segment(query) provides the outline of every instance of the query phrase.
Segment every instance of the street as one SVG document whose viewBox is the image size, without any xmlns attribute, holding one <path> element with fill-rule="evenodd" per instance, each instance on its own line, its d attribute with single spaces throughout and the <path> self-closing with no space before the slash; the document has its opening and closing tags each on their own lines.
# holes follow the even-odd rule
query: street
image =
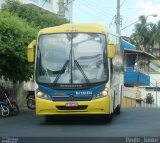
<svg viewBox="0 0 160 143">
<path fill-rule="evenodd" d="M 101 123 L 99 120 L 88 117 L 86 118 L 72 118 L 74 117 L 62 118 L 58 119 L 52 123 L 46 123 L 44 117 L 34 115 L 34 111 L 25 111 L 21 112 L 18 116 L 9 117 L 5 118 L 0 118 L 0 136 L 3 137 L 7 136 L 8 137 L 131 137 L 129 136 L 148 137 L 159 136 L 160 134 L 160 109 L 158 108 L 130 108 L 126 109 L 122 109 L 122 111 L 120 115 L 114 115 L 113 121 L 110 123 Z"/>
</svg>

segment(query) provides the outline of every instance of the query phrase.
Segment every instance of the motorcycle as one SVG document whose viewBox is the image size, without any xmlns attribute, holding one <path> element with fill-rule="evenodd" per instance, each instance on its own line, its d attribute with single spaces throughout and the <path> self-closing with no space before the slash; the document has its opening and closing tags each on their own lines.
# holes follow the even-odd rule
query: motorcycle
<svg viewBox="0 0 160 143">
<path fill-rule="evenodd" d="M 9 116 L 10 112 L 8 107 L 6 106 L 4 102 L 0 101 L 0 116 L 5 117 Z"/>
<path fill-rule="evenodd" d="M 6 104 L 5 105 L 9 110 L 9 115 L 15 116 L 16 115 L 19 113 L 19 107 L 15 100 L 14 99 L 10 99 L 9 97 L 10 95 L 5 87 L 1 86 L 0 87 L 0 92 L 1 96 L 0 101 L 4 103 L 2 104 Z"/>
<path fill-rule="evenodd" d="M 35 108 L 35 95 L 34 91 L 28 91 L 27 98 L 26 96 L 27 103 L 27 107 L 32 110 L 36 109 Z"/>
</svg>

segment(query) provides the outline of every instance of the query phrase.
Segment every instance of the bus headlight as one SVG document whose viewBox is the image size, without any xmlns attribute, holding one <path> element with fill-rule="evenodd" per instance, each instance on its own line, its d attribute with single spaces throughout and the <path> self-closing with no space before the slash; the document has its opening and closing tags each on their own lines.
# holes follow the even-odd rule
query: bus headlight
<svg viewBox="0 0 160 143">
<path fill-rule="evenodd" d="M 40 98 L 48 100 L 52 100 L 50 96 L 46 94 L 45 94 L 42 92 L 38 91 L 36 95 L 39 99 Z"/>
<path fill-rule="evenodd" d="M 108 94 L 109 89 L 106 87 L 103 91 L 94 96 L 92 99 L 96 99 L 106 97 Z"/>
</svg>

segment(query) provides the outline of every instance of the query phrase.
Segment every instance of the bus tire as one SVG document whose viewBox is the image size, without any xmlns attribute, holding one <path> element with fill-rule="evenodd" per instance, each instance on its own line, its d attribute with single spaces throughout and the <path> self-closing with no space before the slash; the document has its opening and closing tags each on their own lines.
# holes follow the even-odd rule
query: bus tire
<svg viewBox="0 0 160 143">
<path fill-rule="evenodd" d="M 34 110 L 35 108 L 35 99 L 31 98 L 28 98 L 27 101 L 27 105 L 28 109 Z"/>
<path fill-rule="evenodd" d="M 53 122 L 54 117 L 51 115 L 46 115 L 45 117 L 45 121 L 46 123 L 50 123 Z"/>
<path fill-rule="evenodd" d="M 108 123 L 110 123 L 111 122 L 113 118 L 113 114 L 111 113 L 112 114 L 103 115 L 102 118 L 103 122 Z"/>
<path fill-rule="evenodd" d="M 121 106 L 119 104 L 114 111 L 115 114 L 118 115 L 121 113 Z"/>
<path fill-rule="evenodd" d="M 113 118 L 113 114 L 109 114 L 107 117 L 107 122 L 111 123 L 109 122 L 111 122 Z"/>
</svg>

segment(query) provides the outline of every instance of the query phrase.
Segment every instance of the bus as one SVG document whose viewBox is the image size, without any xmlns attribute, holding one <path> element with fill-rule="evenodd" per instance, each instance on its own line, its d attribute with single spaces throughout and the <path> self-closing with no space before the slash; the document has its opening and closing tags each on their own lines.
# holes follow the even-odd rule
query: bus
<svg viewBox="0 0 160 143">
<path fill-rule="evenodd" d="M 36 111 L 36 115 L 42 115 L 46 117 L 46 122 L 57 116 L 67 115 L 78 116 L 76 115 L 98 116 L 105 121 L 111 121 L 113 113 L 120 114 L 122 97 L 123 95 L 122 88 L 123 90 L 123 52 L 120 45 L 120 36 L 109 33 L 103 25 L 91 23 L 81 24 L 73 24 L 65 24 L 53 27 L 45 28 L 39 31 L 37 38 L 37 40 L 33 40 L 28 46 L 27 51 L 28 62 L 35 62 L 35 89 Z"/>
</svg>

